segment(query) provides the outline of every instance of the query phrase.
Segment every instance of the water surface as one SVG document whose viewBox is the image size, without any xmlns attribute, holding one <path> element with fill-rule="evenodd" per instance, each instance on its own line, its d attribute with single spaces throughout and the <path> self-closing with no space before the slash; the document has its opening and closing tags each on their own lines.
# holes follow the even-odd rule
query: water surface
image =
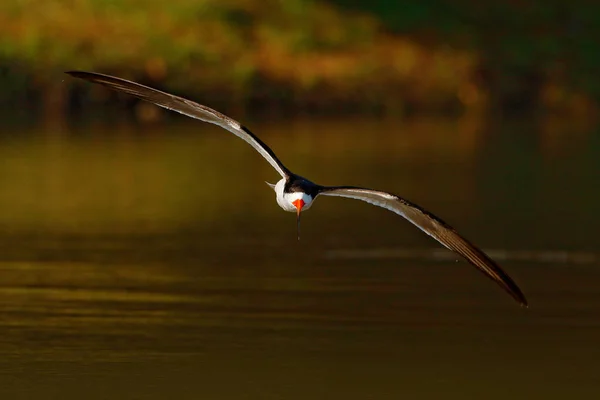
<svg viewBox="0 0 600 400">
<path fill-rule="evenodd" d="M 598 237 L 600 193 L 600 136 L 594 131 L 566 123 L 504 122 L 490 127 L 478 121 L 313 120 L 249 122 L 250 127 L 269 143 L 290 169 L 324 184 L 362 185 L 395 192 L 433 211 L 495 257 L 524 290 L 532 307 L 523 309 L 493 283 L 394 214 L 352 200 L 323 198 L 303 216 L 302 241 L 296 241 L 294 215 L 281 211 L 265 182 L 279 179 L 270 166 L 240 140 L 214 127 L 177 118 L 153 126 L 124 123 L 88 123 L 6 128 L 0 137 L 0 360 L 0 392 L 3 398 L 118 399 L 252 399 L 533 398 L 594 397 L 600 394 L 600 254 Z"/>
</svg>

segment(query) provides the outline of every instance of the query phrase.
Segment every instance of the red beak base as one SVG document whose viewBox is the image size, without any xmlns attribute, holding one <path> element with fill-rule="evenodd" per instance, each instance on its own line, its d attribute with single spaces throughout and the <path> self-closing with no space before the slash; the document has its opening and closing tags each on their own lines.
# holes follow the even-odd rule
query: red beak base
<svg viewBox="0 0 600 400">
<path fill-rule="evenodd" d="M 304 206 L 305 204 L 305 203 L 302 199 L 298 199 L 292 202 L 292 203 L 297 209 L 297 213 L 299 214 Z"/>
</svg>

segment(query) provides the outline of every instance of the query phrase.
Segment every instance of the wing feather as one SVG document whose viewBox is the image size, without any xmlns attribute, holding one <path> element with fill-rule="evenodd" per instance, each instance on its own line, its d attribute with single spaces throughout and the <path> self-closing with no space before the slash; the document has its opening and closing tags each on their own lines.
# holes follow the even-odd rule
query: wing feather
<svg viewBox="0 0 600 400">
<path fill-rule="evenodd" d="M 324 187 L 319 195 L 344 197 L 361 200 L 374 205 L 385 208 L 405 218 L 424 232 L 435 239 L 445 247 L 459 254 L 486 275 L 498 284 L 523 306 L 527 306 L 527 300 L 517 284 L 486 254 L 460 235 L 456 230 L 436 216 L 423 209 L 417 205 L 393 194 L 364 188 L 347 186 L 338 186 L 334 187 Z"/>
<path fill-rule="evenodd" d="M 215 110 L 187 99 L 160 91 L 156 89 L 117 77 L 92 72 L 76 71 L 65 72 L 74 77 L 102 85 L 114 90 L 128 94 L 162 107 L 202 121 L 217 125 L 227 130 L 248 143 L 271 164 L 274 169 L 285 179 L 289 176 L 290 172 L 277 157 L 269 147 L 245 127 L 233 119 Z"/>
</svg>

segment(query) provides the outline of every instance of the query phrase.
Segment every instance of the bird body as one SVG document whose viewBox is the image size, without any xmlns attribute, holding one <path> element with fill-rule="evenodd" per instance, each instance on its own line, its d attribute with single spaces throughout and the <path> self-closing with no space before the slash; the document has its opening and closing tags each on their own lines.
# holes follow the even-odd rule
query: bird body
<svg viewBox="0 0 600 400">
<path fill-rule="evenodd" d="M 284 210 L 297 213 L 298 240 L 301 212 L 308 210 L 319 195 L 350 198 L 363 201 L 389 210 L 403 217 L 447 248 L 459 254 L 483 273 L 498 284 L 523 306 L 527 306 L 527 300 L 515 282 L 490 258 L 482 251 L 460 235 L 456 230 L 436 216 L 417 205 L 397 195 L 387 192 L 352 186 L 322 186 L 291 172 L 277 157 L 271 149 L 248 129 L 236 121 L 212 109 L 189 100 L 120 78 L 97 73 L 80 71 L 68 71 L 69 75 L 105 86 L 111 89 L 129 94 L 162 107 L 222 127 L 251 145 L 282 177 L 276 184 L 266 183 L 275 191 L 277 204 Z"/>
</svg>

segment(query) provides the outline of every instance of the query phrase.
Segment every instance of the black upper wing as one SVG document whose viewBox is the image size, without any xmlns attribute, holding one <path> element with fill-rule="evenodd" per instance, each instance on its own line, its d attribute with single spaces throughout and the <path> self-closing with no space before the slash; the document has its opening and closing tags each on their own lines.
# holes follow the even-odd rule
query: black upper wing
<svg viewBox="0 0 600 400">
<path fill-rule="evenodd" d="M 178 112 L 187 116 L 217 125 L 227 130 L 245 141 L 261 154 L 282 177 L 287 178 L 290 172 L 267 145 L 237 121 L 222 114 L 215 110 L 187 99 L 163 92 L 153 88 L 120 78 L 92 72 L 76 71 L 65 72 L 72 76 L 105 86 L 111 89 L 129 94 L 164 108 Z"/>
<path fill-rule="evenodd" d="M 329 196 L 345 197 L 364 201 L 371 204 L 385 208 L 404 217 L 428 235 L 435 239 L 447 248 L 454 251 L 462 256 L 487 276 L 496 282 L 523 306 L 527 306 L 527 301 L 523 293 L 513 280 L 490 258 L 486 254 L 460 235 L 450 226 L 434 215 L 414 204 L 393 194 L 364 188 L 347 186 L 339 186 L 335 187 L 323 187 L 319 194 Z"/>
</svg>

